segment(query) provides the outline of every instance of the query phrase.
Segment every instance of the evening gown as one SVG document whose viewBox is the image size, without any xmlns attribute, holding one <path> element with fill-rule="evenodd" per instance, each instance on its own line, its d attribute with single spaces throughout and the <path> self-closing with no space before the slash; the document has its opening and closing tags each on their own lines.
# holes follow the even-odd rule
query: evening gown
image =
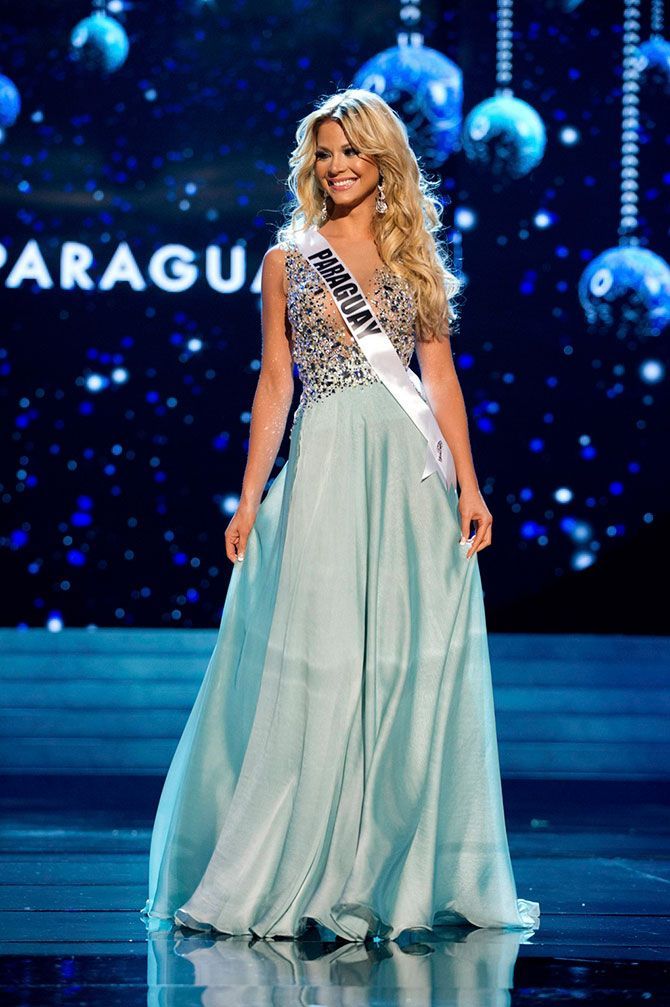
<svg viewBox="0 0 670 1007">
<path fill-rule="evenodd" d="M 395 939 L 403 930 L 453 924 L 522 929 L 539 927 L 539 903 L 517 897 L 505 826 L 484 607 L 477 554 L 465 557 L 470 543 L 462 541 L 455 486 L 446 487 L 436 471 L 422 480 L 427 440 L 374 371 L 345 327 L 324 279 L 307 263 L 291 238 L 283 241 L 293 356 L 303 389 L 290 427 L 290 453 L 259 506 L 242 561 L 234 564 L 213 652 L 165 779 L 151 837 L 148 900 L 140 912 L 149 930 L 164 921 L 193 929 L 268 938 L 319 933 L 322 939 Z M 411 283 L 384 265 L 375 270 L 367 297 L 406 367 L 414 351 L 416 309 Z"/>
</svg>

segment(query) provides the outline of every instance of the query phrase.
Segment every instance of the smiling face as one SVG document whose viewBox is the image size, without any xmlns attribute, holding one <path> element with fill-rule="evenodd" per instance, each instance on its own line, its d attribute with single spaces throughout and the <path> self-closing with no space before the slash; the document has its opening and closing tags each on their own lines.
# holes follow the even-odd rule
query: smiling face
<svg viewBox="0 0 670 1007">
<path fill-rule="evenodd" d="M 380 178 L 380 172 L 371 158 L 362 155 L 349 141 L 340 123 L 329 118 L 319 125 L 316 137 L 315 172 L 320 187 L 331 196 L 336 209 L 341 208 L 347 210 L 367 200 L 374 203 L 376 196 L 376 188 Z"/>
</svg>

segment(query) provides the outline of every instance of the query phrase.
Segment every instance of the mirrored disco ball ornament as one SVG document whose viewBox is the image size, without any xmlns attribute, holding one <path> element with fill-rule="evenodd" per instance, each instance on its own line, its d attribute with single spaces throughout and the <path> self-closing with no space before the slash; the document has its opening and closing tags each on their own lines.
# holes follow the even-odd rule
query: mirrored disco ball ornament
<svg viewBox="0 0 670 1007">
<path fill-rule="evenodd" d="M 417 153 L 428 168 L 437 168 L 443 164 L 451 153 L 459 148 L 463 97 L 462 73 L 456 64 L 437 51 L 419 44 L 405 43 L 385 50 L 369 59 L 355 74 L 352 85 L 378 94 L 394 108 L 407 127 L 409 136 Z"/>
<path fill-rule="evenodd" d="M 101 12 L 97 12 L 77 23 L 72 32 L 70 38 L 70 53 L 72 58 L 84 65 L 86 69 L 106 73 L 114 72 L 122 66 L 128 55 L 129 43 L 125 30 L 119 22 Z"/>
<path fill-rule="evenodd" d="M 20 94 L 12 80 L 3 74 L 0 74 L 0 127 L 4 128 L 13 125 L 19 114 L 21 106 Z"/>
<path fill-rule="evenodd" d="M 637 46 L 636 61 L 641 84 L 659 91 L 670 98 L 670 42 L 659 37 L 651 39 Z"/>
<path fill-rule="evenodd" d="M 633 246 L 623 246 L 607 249 L 590 262 L 580 278 L 578 289 L 579 298 L 589 323 L 612 329 L 620 338 L 632 334 L 642 337 L 659 335 L 670 323 L 670 268 L 662 258 L 650 250 Z"/>
<path fill-rule="evenodd" d="M 474 107 L 467 116 L 463 130 L 463 149 L 469 161 L 490 171 L 493 175 L 504 178 L 519 178 L 529 173 L 542 159 L 546 144 L 546 131 L 542 120 L 538 114 L 528 103 L 511 95 L 502 94 L 492 97 Z"/>
</svg>

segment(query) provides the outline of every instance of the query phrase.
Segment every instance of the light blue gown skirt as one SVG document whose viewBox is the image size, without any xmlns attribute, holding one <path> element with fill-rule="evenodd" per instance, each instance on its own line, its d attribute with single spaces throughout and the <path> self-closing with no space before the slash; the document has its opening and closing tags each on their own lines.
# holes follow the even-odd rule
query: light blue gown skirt
<svg viewBox="0 0 670 1007">
<path fill-rule="evenodd" d="M 505 827 L 484 608 L 477 554 L 468 559 L 461 535 L 455 488 L 447 490 L 435 472 L 421 482 L 427 448 L 423 436 L 382 382 L 342 388 L 295 414 L 289 456 L 261 503 L 242 562 L 234 565 L 216 644 L 164 784 L 152 834 L 147 904 L 140 910 L 149 929 L 160 919 L 196 929 L 264 937 L 301 936 L 311 922 L 325 939 L 396 938 L 404 929 L 458 923 L 497 928 L 538 928 L 539 903 L 517 898 Z"/>
</svg>

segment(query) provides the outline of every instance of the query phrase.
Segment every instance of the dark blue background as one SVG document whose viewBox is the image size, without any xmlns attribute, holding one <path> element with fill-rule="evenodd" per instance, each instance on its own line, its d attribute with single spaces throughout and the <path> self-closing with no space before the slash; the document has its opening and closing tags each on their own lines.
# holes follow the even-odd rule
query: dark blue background
<svg viewBox="0 0 670 1007">
<path fill-rule="evenodd" d="M 219 619 L 231 568 L 224 551 L 225 503 L 240 490 L 260 348 L 259 298 L 249 288 L 279 220 L 295 126 L 319 96 L 348 85 L 362 62 L 395 42 L 397 4 L 290 2 L 211 4 L 180 2 L 137 4 L 120 16 L 131 42 L 126 65 L 108 77 L 84 72 L 68 55 L 70 30 L 91 8 L 85 3 L 27 2 L 4 10 L 0 68 L 22 92 L 23 111 L 0 145 L 1 240 L 9 256 L 2 271 L 0 537 L 5 625 L 43 625 L 52 617 L 67 625 L 214 626 Z M 494 547 L 479 555 L 491 629 L 666 632 L 665 611 L 652 581 L 667 561 L 666 381 L 647 386 L 637 372 L 644 359 L 667 361 L 667 336 L 647 341 L 589 330 L 577 297 L 577 280 L 590 258 L 617 243 L 621 27 L 620 4 L 586 2 L 571 13 L 540 2 L 516 6 L 514 45 L 514 91 L 541 114 L 548 132 L 542 164 L 520 181 L 501 183 L 474 169 L 459 151 L 440 169 L 447 227 L 460 207 L 474 211 L 477 225 L 462 234 L 462 268 L 467 279 L 454 350 L 469 411 L 477 472 L 495 519 Z M 201 257 L 207 245 L 221 245 L 225 271 L 230 245 L 246 241 L 248 274 L 243 290 L 229 296 L 212 291 L 201 277 L 189 291 L 170 295 L 149 284 L 147 291 L 70 291 L 4 287 L 13 262 L 29 239 L 36 238 L 56 283 L 62 241 L 79 240 L 95 250 L 97 279 L 120 241 L 128 241 L 143 273 L 154 249 L 171 242 L 186 244 Z M 424 4 L 425 42 L 455 60 L 464 74 L 464 114 L 494 92 L 494 3 Z M 661 128 L 668 100 L 645 92 L 641 101 L 640 234 L 642 243 L 667 259 L 667 136 Z M 565 530 L 565 517 L 590 523 L 593 565 L 579 572 L 571 567 L 577 547 Z M 129 381 L 91 392 L 84 379 L 126 367 Z M 559 138 L 566 124 L 580 130 L 580 142 L 566 147 Z M 554 214 L 553 226 L 540 230 L 532 221 L 541 209 Z M 567 505 L 553 498 L 558 486 L 574 492 Z M 191 338 L 202 340 L 201 350 L 187 349 Z"/>
</svg>

